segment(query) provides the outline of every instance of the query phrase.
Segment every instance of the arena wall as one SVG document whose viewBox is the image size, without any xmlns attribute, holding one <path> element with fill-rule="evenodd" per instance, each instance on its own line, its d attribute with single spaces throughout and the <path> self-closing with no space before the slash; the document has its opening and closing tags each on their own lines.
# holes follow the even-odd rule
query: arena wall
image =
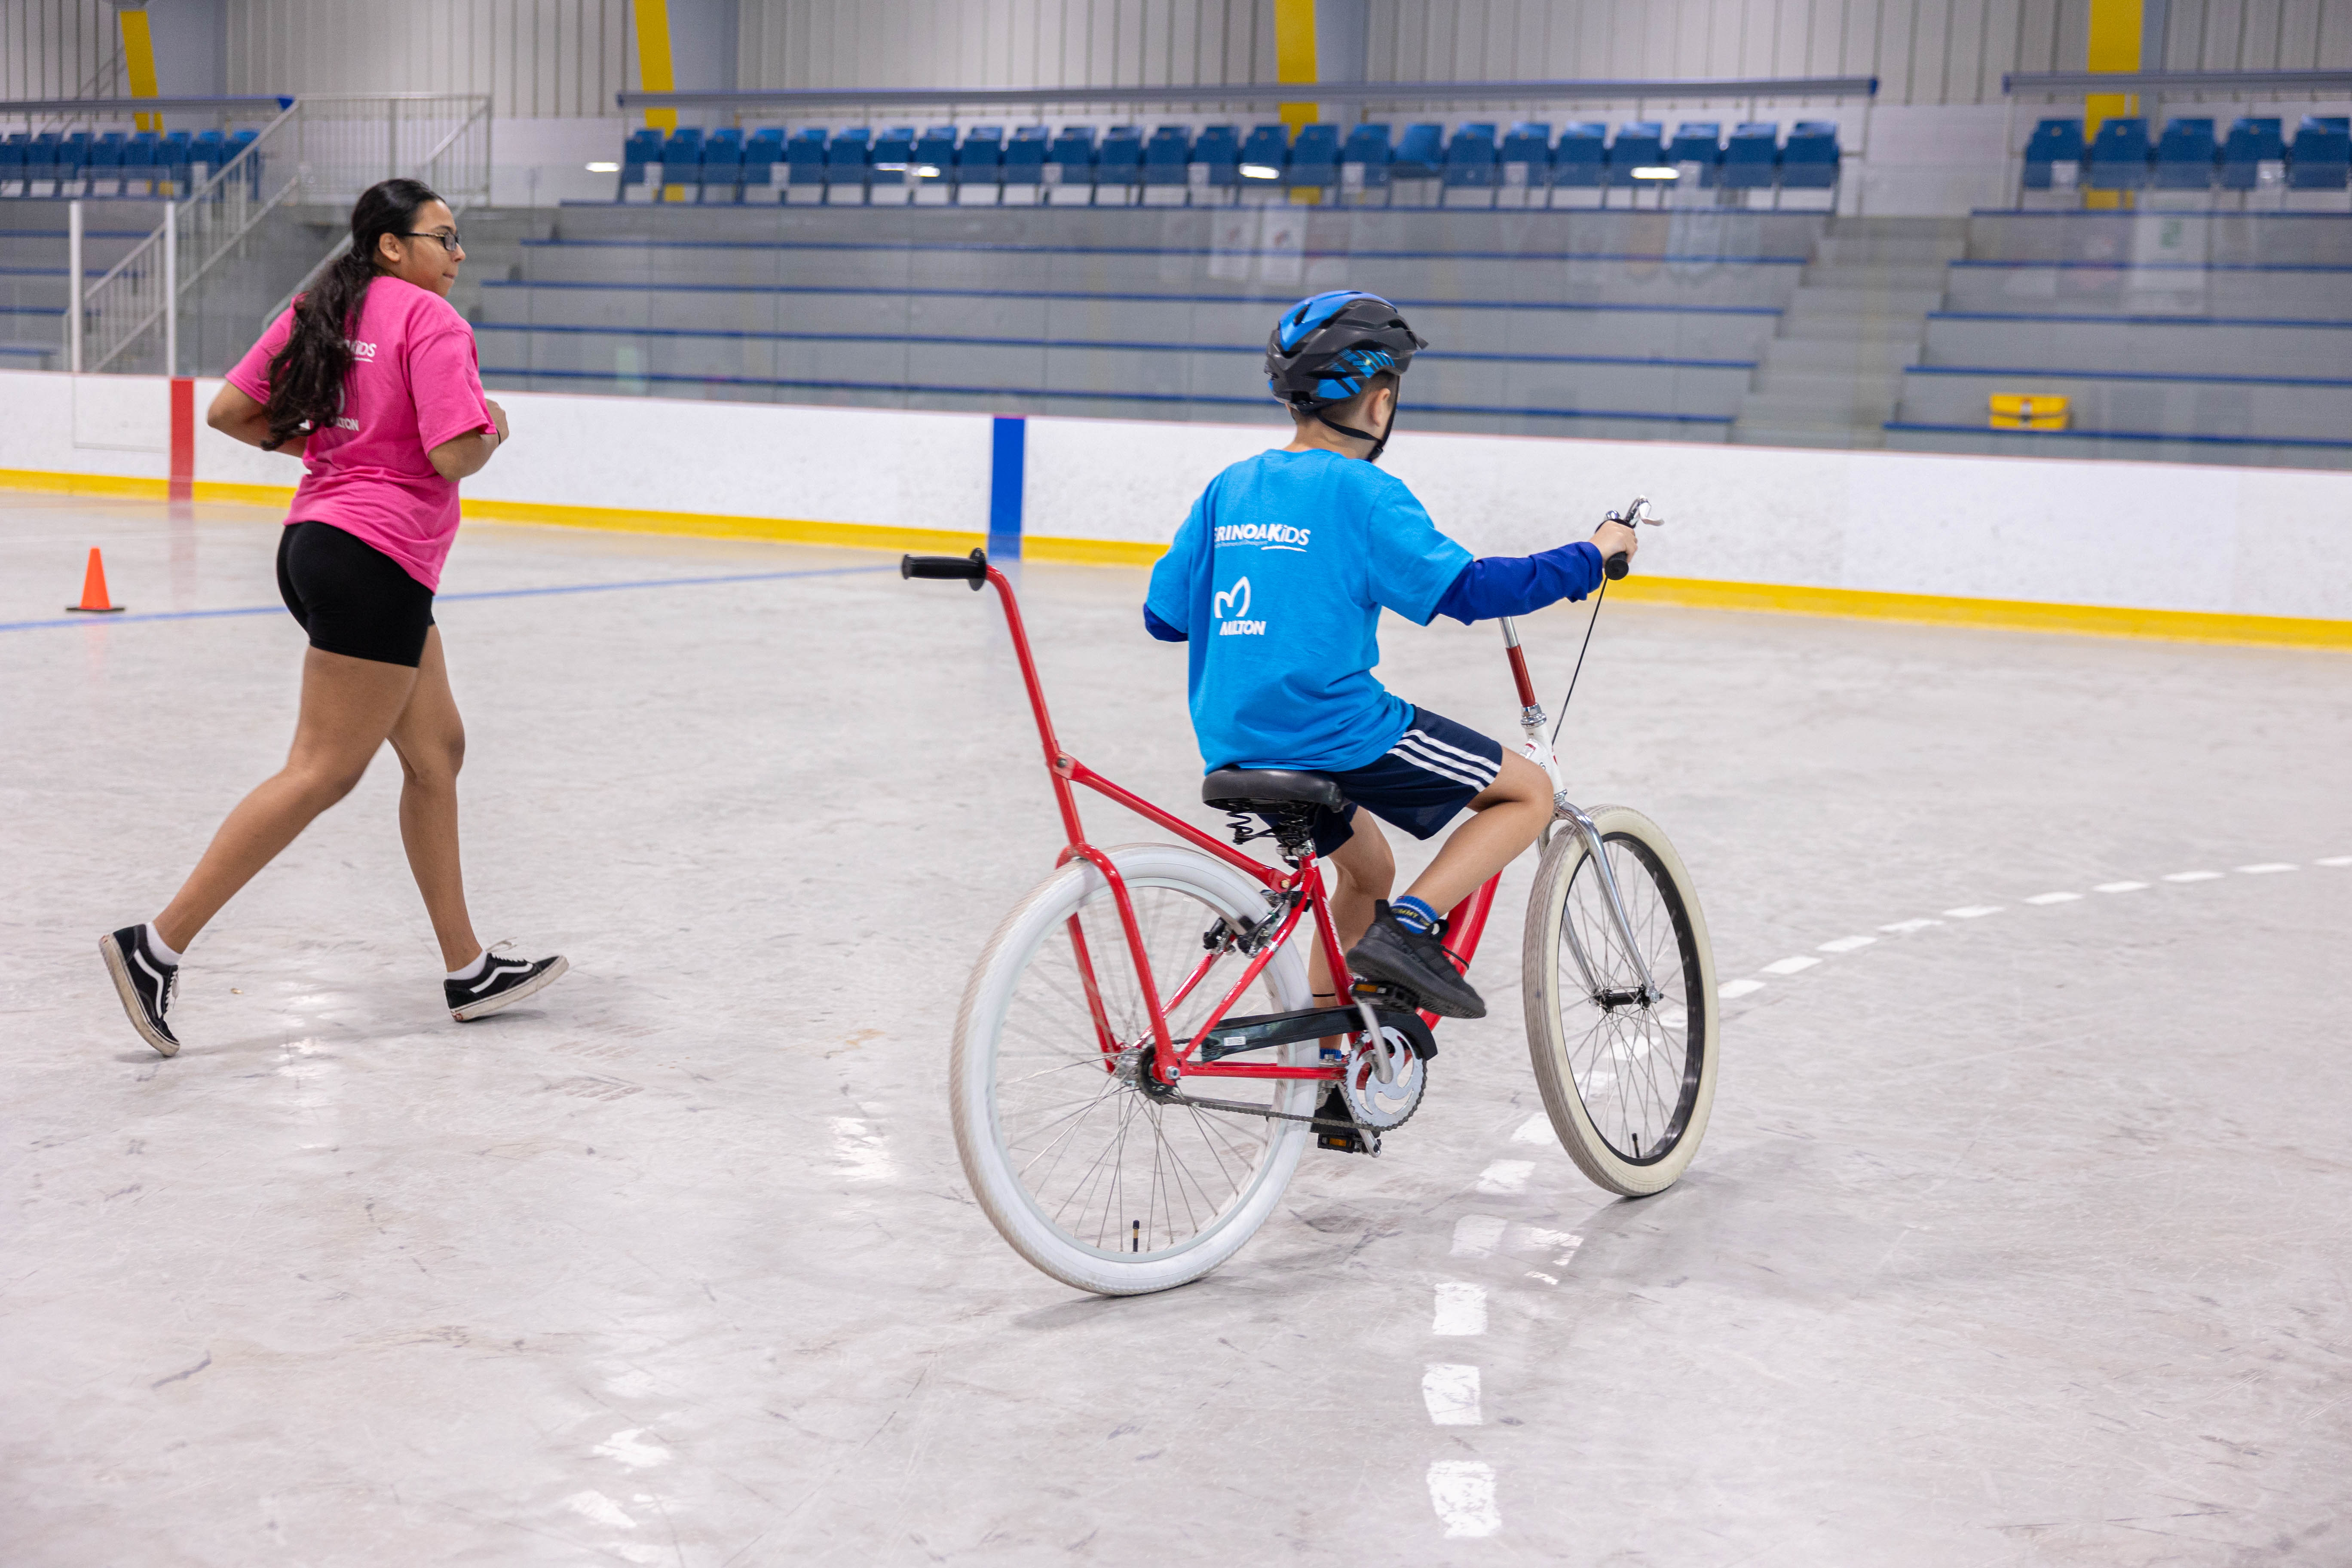
<svg viewBox="0 0 2352 1568">
<path fill-rule="evenodd" d="M 1483 554 L 1527 552 L 1585 535 L 1603 510 L 1646 493 L 1670 522 L 1643 535 L 1643 572 L 1622 591 L 1632 596 L 1715 605 L 2246 641 L 2352 647 L 2352 473 L 1408 433 L 1386 460 L 1446 530 Z M 516 426 L 514 444 L 465 487 L 467 515 L 483 521 L 739 536 L 889 549 L 968 549 L 989 530 L 992 437 L 987 416 L 514 393 L 501 395 Z M 1034 417 L 1025 426 L 1024 552 L 1032 559 L 1140 564 L 1155 560 L 1211 476 L 1283 436 L 1278 425 L 1191 425 Z M 167 383 L 152 378 L 0 372 L 0 485 L 161 498 L 170 472 Z M 285 505 L 294 466 L 197 426 L 193 454 L 194 500 Z M 220 384 L 195 383 L 199 412 Z"/>
</svg>

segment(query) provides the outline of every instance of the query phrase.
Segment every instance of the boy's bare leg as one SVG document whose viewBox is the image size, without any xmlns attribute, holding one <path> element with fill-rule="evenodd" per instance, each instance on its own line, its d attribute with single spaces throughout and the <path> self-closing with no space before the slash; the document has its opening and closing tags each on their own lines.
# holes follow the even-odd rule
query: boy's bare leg
<svg viewBox="0 0 2352 1568">
<path fill-rule="evenodd" d="M 1352 836 L 1323 862 L 1333 870 L 1333 881 L 1328 902 L 1343 952 L 1354 945 L 1371 923 L 1376 900 L 1386 899 L 1391 889 L 1396 868 L 1389 844 L 1372 816 L 1360 808 L 1354 820 Z M 1310 981 L 1318 1005 L 1336 1002 L 1329 964 L 1318 936 L 1310 961 Z"/>
<path fill-rule="evenodd" d="M 1533 844 L 1554 812 L 1552 792 L 1547 773 L 1526 758 L 1506 751 L 1494 783 L 1469 804 L 1474 816 L 1451 835 L 1434 859 L 1406 891 L 1443 916 Z M 1351 944 L 1363 930 L 1360 926 L 1353 934 L 1344 933 Z"/>
</svg>

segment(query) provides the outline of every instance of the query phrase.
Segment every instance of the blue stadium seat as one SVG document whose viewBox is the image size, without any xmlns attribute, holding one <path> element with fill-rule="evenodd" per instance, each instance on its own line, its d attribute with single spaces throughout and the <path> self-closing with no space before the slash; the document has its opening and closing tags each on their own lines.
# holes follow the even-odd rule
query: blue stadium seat
<svg viewBox="0 0 2352 1568">
<path fill-rule="evenodd" d="M 1443 175 L 1443 204 L 1448 206 L 1492 207 L 1494 189 L 1498 178 L 1496 127 L 1492 123 L 1475 122 L 1462 125 L 1446 144 Z"/>
<path fill-rule="evenodd" d="M 2240 117 L 2233 121 L 2221 154 L 2221 188 L 2226 191 L 2251 192 L 2261 186 L 2263 165 L 2268 164 L 2273 180 L 2283 184 L 2285 151 L 2282 120 L 2273 117 Z"/>
<path fill-rule="evenodd" d="M 652 200 L 657 194 L 647 185 L 649 167 L 660 164 L 664 137 L 659 130 L 647 128 L 635 131 L 625 139 L 621 158 L 622 166 L 615 190 L 615 200 Z"/>
<path fill-rule="evenodd" d="M 1712 189 L 1717 183 L 1722 154 L 1720 122 L 1683 122 L 1666 150 L 1666 162 L 1675 166 L 1681 174 L 1677 185 L 1689 184 L 1695 176 L 1697 187 Z"/>
<path fill-rule="evenodd" d="M 126 134 L 119 131 L 110 131 L 96 136 L 89 144 L 84 167 L 87 193 L 96 196 L 113 196 L 122 194 L 121 159 L 125 149 Z"/>
<path fill-rule="evenodd" d="M 1837 125 L 1832 121 L 1799 121 L 1793 126 L 1780 153 L 1780 184 L 1782 191 L 1798 190 L 1828 191 L 1837 184 L 1842 157 Z"/>
<path fill-rule="evenodd" d="M 12 197 L 24 195 L 25 163 L 31 137 L 26 132 L 13 132 L 0 138 L 0 197 Z"/>
<path fill-rule="evenodd" d="M 1238 159 L 1238 172 L 1244 196 L 1262 195 L 1270 201 L 1273 194 L 1281 190 L 1289 160 L 1289 133 L 1286 126 L 1278 123 L 1256 125 L 1241 147 Z"/>
<path fill-rule="evenodd" d="M 161 143 L 162 164 L 173 192 L 184 197 L 190 193 L 193 170 L 193 134 L 184 129 L 165 133 Z"/>
<path fill-rule="evenodd" d="M 2289 190 L 2339 192 L 2347 188 L 2347 175 L 2352 175 L 2352 136 L 2348 136 L 2345 118 L 2305 116 L 2302 118 L 2291 148 L 2287 182 Z"/>
<path fill-rule="evenodd" d="M 57 155 L 60 195 L 79 195 L 86 194 L 87 169 L 93 139 L 92 134 L 86 131 L 68 133 L 59 144 Z"/>
<path fill-rule="evenodd" d="M 125 194 L 143 196 L 152 193 L 155 182 L 166 178 L 161 147 L 162 136 L 156 132 L 135 132 L 126 143 L 121 159 Z"/>
<path fill-rule="evenodd" d="M 1357 202 L 1385 200 L 1394 153 L 1390 144 L 1391 127 L 1384 123 L 1361 123 L 1352 128 L 1340 152 L 1340 179 L 1343 199 Z"/>
<path fill-rule="evenodd" d="M 200 187 L 219 174 L 226 161 L 224 133 L 217 129 L 208 129 L 197 132 L 190 142 L 190 184 L 193 190 Z M 61 165 L 61 178 L 65 173 Z"/>
<path fill-rule="evenodd" d="M 782 130 L 774 126 L 756 129 L 744 142 L 742 181 L 742 200 L 767 205 L 780 200 L 789 167 Z"/>
<path fill-rule="evenodd" d="M 2073 188 L 2084 158 L 2084 121 L 2074 118 L 2046 118 L 2038 121 L 2028 142 L 2023 157 L 2022 189 L 2029 191 L 2067 190 Z"/>
<path fill-rule="evenodd" d="M 1051 134 L 1047 128 L 1039 124 L 1018 127 L 1005 149 L 1003 163 L 1003 202 L 1006 205 L 1034 205 L 1040 201 Z"/>
<path fill-rule="evenodd" d="M 2168 121 L 2157 146 L 2152 184 L 2158 190 L 2209 192 L 2214 183 L 2217 151 L 2213 121 L 2209 118 L 2176 118 Z"/>
<path fill-rule="evenodd" d="M 698 199 L 706 204 L 730 205 L 740 201 L 743 174 L 743 135 L 739 128 L 728 127 L 711 131 L 705 142 Z"/>
<path fill-rule="evenodd" d="M 1636 179 L 1635 170 L 1664 167 L 1664 148 L 1662 124 L 1652 121 L 1621 123 L 1610 149 L 1608 170 L 1612 201 L 1616 200 L 1615 193 L 1624 192 L 1627 204 L 1636 201 L 1654 205 L 1661 199 L 1658 194 L 1662 182 Z"/>
<path fill-rule="evenodd" d="M 849 128 L 835 133 L 827 144 L 824 170 L 826 178 L 824 199 L 826 205 L 865 205 L 870 168 L 872 135 L 870 128 Z"/>
<path fill-rule="evenodd" d="M 2148 179 L 2150 153 L 2147 121 L 2143 117 L 2115 117 L 2102 121 L 2093 140 L 2084 172 L 2085 187 L 2105 192 L 2144 189 Z"/>
<path fill-rule="evenodd" d="M 1608 182 L 1607 125 L 1600 122 L 1575 122 L 1564 127 L 1552 153 L 1550 204 L 1554 206 L 1591 206 L 1601 205 Z"/>
<path fill-rule="evenodd" d="M 793 133 L 784 142 L 787 174 L 784 201 L 793 204 L 817 204 L 824 199 L 829 134 L 824 128 L 805 127 Z"/>
<path fill-rule="evenodd" d="M 1291 150 L 1288 182 L 1293 188 L 1328 188 L 1339 184 L 1339 140 L 1338 127 L 1324 123 L 1311 123 L 1301 128 Z"/>
<path fill-rule="evenodd" d="M 1143 203 L 1154 205 L 1181 205 L 1186 199 L 1192 143 L 1192 132 L 1187 126 L 1165 125 L 1155 129 L 1144 147 L 1142 174 Z"/>
<path fill-rule="evenodd" d="M 1391 181 L 1424 181 L 1438 179 L 1444 163 L 1444 129 L 1443 125 L 1423 123 L 1409 126 L 1402 136 L 1391 166 Z"/>
<path fill-rule="evenodd" d="M 925 131 L 915 144 L 908 177 L 914 188 L 913 201 L 922 205 L 945 205 L 952 199 L 957 156 L 957 132 L 952 125 L 932 127 Z"/>
<path fill-rule="evenodd" d="M 1084 125 L 1065 125 L 1048 146 L 1045 167 L 1048 203 L 1057 205 L 1087 205 L 1092 202 L 1095 168 L 1095 128 Z"/>
<path fill-rule="evenodd" d="M 967 131 L 957 152 L 955 167 L 956 204 L 967 205 L 992 205 L 1000 203 L 1004 178 L 1005 151 L 1003 127 L 979 126 Z"/>
<path fill-rule="evenodd" d="M 1200 168 L 1206 200 L 1212 204 L 1229 203 L 1235 198 L 1240 181 L 1239 171 L 1241 142 L 1238 127 L 1228 125 L 1210 125 L 1202 129 L 1193 145 L 1192 163 Z"/>
<path fill-rule="evenodd" d="M 1522 122 L 1514 125 L 1502 140 L 1499 155 L 1500 175 L 1496 205 L 1506 206 L 1544 206 L 1551 174 L 1551 129 L 1548 123 Z"/>
<path fill-rule="evenodd" d="M 911 126 L 885 128 L 874 140 L 867 161 L 868 201 L 873 205 L 906 205 L 911 194 L 908 176 L 913 159 L 916 132 Z"/>
<path fill-rule="evenodd" d="M 662 152 L 663 190 L 655 196 L 656 200 L 692 200 L 697 195 L 701 177 L 702 133 L 698 128 L 687 127 L 672 131 L 665 140 Z"/>
<path fill-rule="evenodd" d="M 1097 159 L 1095 176 L 1095 199 L 1097 205 L 1124 205 L 1135 204 L 1141 181 L 1144 144 L 1138 126 L 1112 126 L 1106 133 Z"/>
<path fill-rule="evenodd" d="M 1737 125 L 1725 145 L 1720 170 L 1722 186 L 1737 190 L 1769 190 L 1776 184 L 1780 153 L 1778 124 L 1770 122 L 1748 122 Z"/>
</svg>

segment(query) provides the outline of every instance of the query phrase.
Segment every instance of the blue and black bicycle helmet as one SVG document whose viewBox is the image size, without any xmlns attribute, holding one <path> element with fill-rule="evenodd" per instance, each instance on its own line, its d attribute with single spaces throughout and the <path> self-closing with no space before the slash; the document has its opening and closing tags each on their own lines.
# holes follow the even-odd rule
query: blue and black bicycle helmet
<svg viewBox="0 0 2352 1568">
<path fill-rule="evenodd" d="M 1268 340 L 1265 362 L 1270 391 L 1293 409 L 1311 414 L 1337 431 L 1373 443 L 1370 459 L 1377 461 L 1388 439 L 1389 430 L 1374 435 L 1336 423 L 1323 410 L 1357 396 L 1381 370 L 1403 374 L 1416 352 L 1430 345 L 1411 330 L 1395 305 L 1381 297 L 1360 290 L 1334 290 L 1306 299 L 1285 312 Z"/>
</svg>

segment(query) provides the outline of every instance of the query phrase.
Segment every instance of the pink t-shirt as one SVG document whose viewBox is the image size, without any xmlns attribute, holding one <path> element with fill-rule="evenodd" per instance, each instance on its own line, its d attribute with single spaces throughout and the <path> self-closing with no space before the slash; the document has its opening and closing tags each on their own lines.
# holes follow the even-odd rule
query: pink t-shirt
<svg viewBox="0 0 2352 1568">
<path fill-rule="evenodd" d="M 439 295 L 395 278 L 379 275 L 369 284 L 358 318 L 341 416 L 332 428 L 310 434 L 305 452 L 306 471 L 287 521 L 319 521 L 349 532 L 399 563 L 415 580 L 434 590 L 459 525 L 459 485 L 435 471 L 427 453 L 460 435 L 495 429 L 479 380 L 475 342 L 468 322 Z M 227 374 L 226 381 L 257 401 L 267 403 L 270 365 L 291 336 L 294 311 L 289 307 Z"/>
</svg>

